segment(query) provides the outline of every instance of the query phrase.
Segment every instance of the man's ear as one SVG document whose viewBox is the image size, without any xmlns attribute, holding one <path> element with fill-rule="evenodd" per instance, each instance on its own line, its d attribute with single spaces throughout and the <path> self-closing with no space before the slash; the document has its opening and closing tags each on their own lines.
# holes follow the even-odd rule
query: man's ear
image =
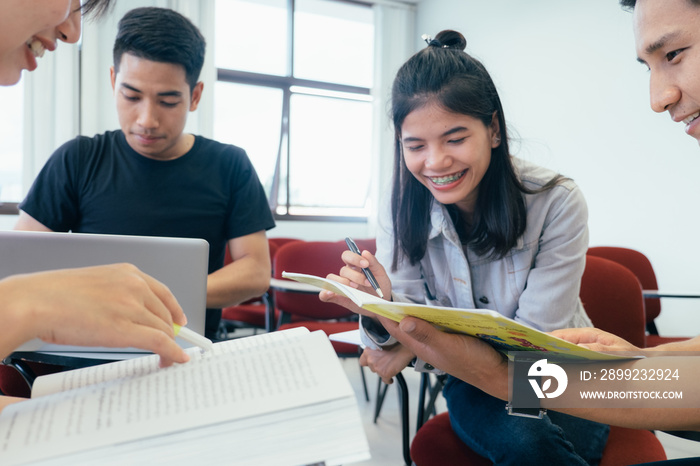
<svg viewBox="0 0 700 466">
<path fill-rule="evenodd" d="M 200 101 L 202 95 L 204 83 L 201 81 L 197 82 L 192 91 L 190 107 L 189 110 L 194 111 L 196 110 Z"/>
<path fill-rule="evenodd" d="M 114 90 L 115 92 L 116 73 L 114 66 L 111 66 L 110 69 L 110 75 L 111 85 L 114 93 Z"/>
</svg>

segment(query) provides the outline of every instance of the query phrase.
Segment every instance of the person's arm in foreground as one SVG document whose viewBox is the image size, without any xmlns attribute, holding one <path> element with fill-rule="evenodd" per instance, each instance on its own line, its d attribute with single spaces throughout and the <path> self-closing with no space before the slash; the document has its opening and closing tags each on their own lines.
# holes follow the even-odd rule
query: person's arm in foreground
<svg viewBox="0 0 700 466">
<path fill-rule="evenodd" d="M 0 317 L 4 330 L 0 343 L 0 356 L 4 358 L 24 342 L 37 338 L 49 343 L 87 346 L 136 347 L 160 354 L 162 366 L 186 362 L 190 357 L 175 343 L 172 324 L 186 325 L 186 318 L 175 298 L 166 286 L 129 264 L 110 265 L 16 275 L 0 280 Z"/>
<path fill-rule="evenodd" d="M 471 384 L 492 395 L 504 400 L 508 400 L 508 361 L 488 344 L 474 337 L 447 333 L 438 330 L 430 324 L 419 319 L 405 317 L 400 324 L 380 317 L 386 329 L 420 358 L 440 369 Z M 700 408 L 645 408 L 641 405 L 635 408 L 563 408 L 557 410 L 586 419 L 626 427 L 652 429 L 685 429 L 700 430 Z M 599 329 L 581 328 L 552 332 L 557 336 L 588 347 L 594 350 L 619 351 L 628 351 L 636 348 L 622 339 Z M 642 350 L 647 358 L 619 362 L 615 367 L 626 369 L 660 368 L 666 364 L 684 374 L 696 374 L 699 363 L 693 358 L 674 358 L 667 353 L 655 358 L 655 351 Z M 684 401 L 696 406 L 700 405 L 700 394 L 692 378 L 684 377 Z M 567 391 L 578 392 L 580 379 L 577 375 L 579 367 L 563 365 L 570 374 Z M 664 351 L 678 350 L 687 351 L 700 349 L 700 339 L 696 338 L 694 343 L 662 345 Z M 624 382 L 619 385 L 606 385 L 606 389 L 625 389 Z M 660 389 L 664 387 L 649 385 L 648 390 Z M 546 399 L 542 401 L 542 408 L 548 408 Z"/>
<path fill-rule="evenodd" d="M 208 276 L 207 289 L 207 307 L 212 308 L 224 307 L 238 304 L 246 300 L 263 294 L 269 287 L 271 275 L 271 269 L 269 253 L 269 246 L 265 231 L 259 231 L 229 241 L 229 249 L 232 259 L 231 263 L 212 273 Z"/>
</svg>

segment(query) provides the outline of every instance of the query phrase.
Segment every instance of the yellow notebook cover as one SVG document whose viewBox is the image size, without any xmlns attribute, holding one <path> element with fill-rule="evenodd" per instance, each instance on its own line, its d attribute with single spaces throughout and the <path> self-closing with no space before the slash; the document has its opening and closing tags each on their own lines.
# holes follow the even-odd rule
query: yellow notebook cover
<svg viewBox="0 0 700 466">
<path fill-rule="evenodd" d="M 549 353 L 546 357 L 564 358 L 570 360 L 609 360 L 626 359 L 630 357 L 597 352 L 587 349 L 515 321 L 491 310 L 481 309 L 463 309 L 433 306 L 411 303 L 387 301 L 343 284 L 328 279 L 306 274 L 282 272 L 283 277 L 331 291 L 349 298 L 361 308 L 398 322 L 405 316 L 412 316 L 428 321 L 443 330 L 471 335 L 486 341 L 500 351 L 506 354 L 510 351 L 536 351 Z"/>
</svg>

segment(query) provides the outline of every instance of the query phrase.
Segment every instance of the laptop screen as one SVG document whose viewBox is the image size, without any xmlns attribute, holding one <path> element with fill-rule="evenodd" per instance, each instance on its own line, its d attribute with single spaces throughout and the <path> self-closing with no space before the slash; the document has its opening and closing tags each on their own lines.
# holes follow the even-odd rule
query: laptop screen
<svg viewBox="0 0 700 466">
<path fill-rule="evenodd" d="M 125 262 L 133 264 L 169 287 L 186 314 L 189 328 L 200 334 L 204 334 L 206 309 L 206 289 L 208 265 L 208 243 L 202 239 L 181 238 L 39 232 L 5 231 L 0 233 L 0 279 L 11 275 L 59 269 L 91 266 Z M 18 351 L 89 351 L 124 352 L 123 348 L 97 348 L 56 345 L 49 345 L 37 340 L 23 345 Z M 192 346 L 178 339 L 178 343 L 185 347 Z M 130 348 L 128 352 L 143 352 L 143 350 Z"/>
</svg>

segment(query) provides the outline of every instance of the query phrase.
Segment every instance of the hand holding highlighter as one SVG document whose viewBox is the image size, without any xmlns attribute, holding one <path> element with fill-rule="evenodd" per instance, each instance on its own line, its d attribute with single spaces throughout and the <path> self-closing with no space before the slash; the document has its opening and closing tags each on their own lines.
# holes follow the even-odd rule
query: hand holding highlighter
<svg viewBox="0 0 700 466">
<path fill-rule="evenodd" d="M 213 345 L 212 341 L 201 335 L 185 327 L 181 326 L 177 324 L 173 324 L 174 334 L 182 339 L 199 347 L 206 351 L 213 350 Z"/>
</svg>

